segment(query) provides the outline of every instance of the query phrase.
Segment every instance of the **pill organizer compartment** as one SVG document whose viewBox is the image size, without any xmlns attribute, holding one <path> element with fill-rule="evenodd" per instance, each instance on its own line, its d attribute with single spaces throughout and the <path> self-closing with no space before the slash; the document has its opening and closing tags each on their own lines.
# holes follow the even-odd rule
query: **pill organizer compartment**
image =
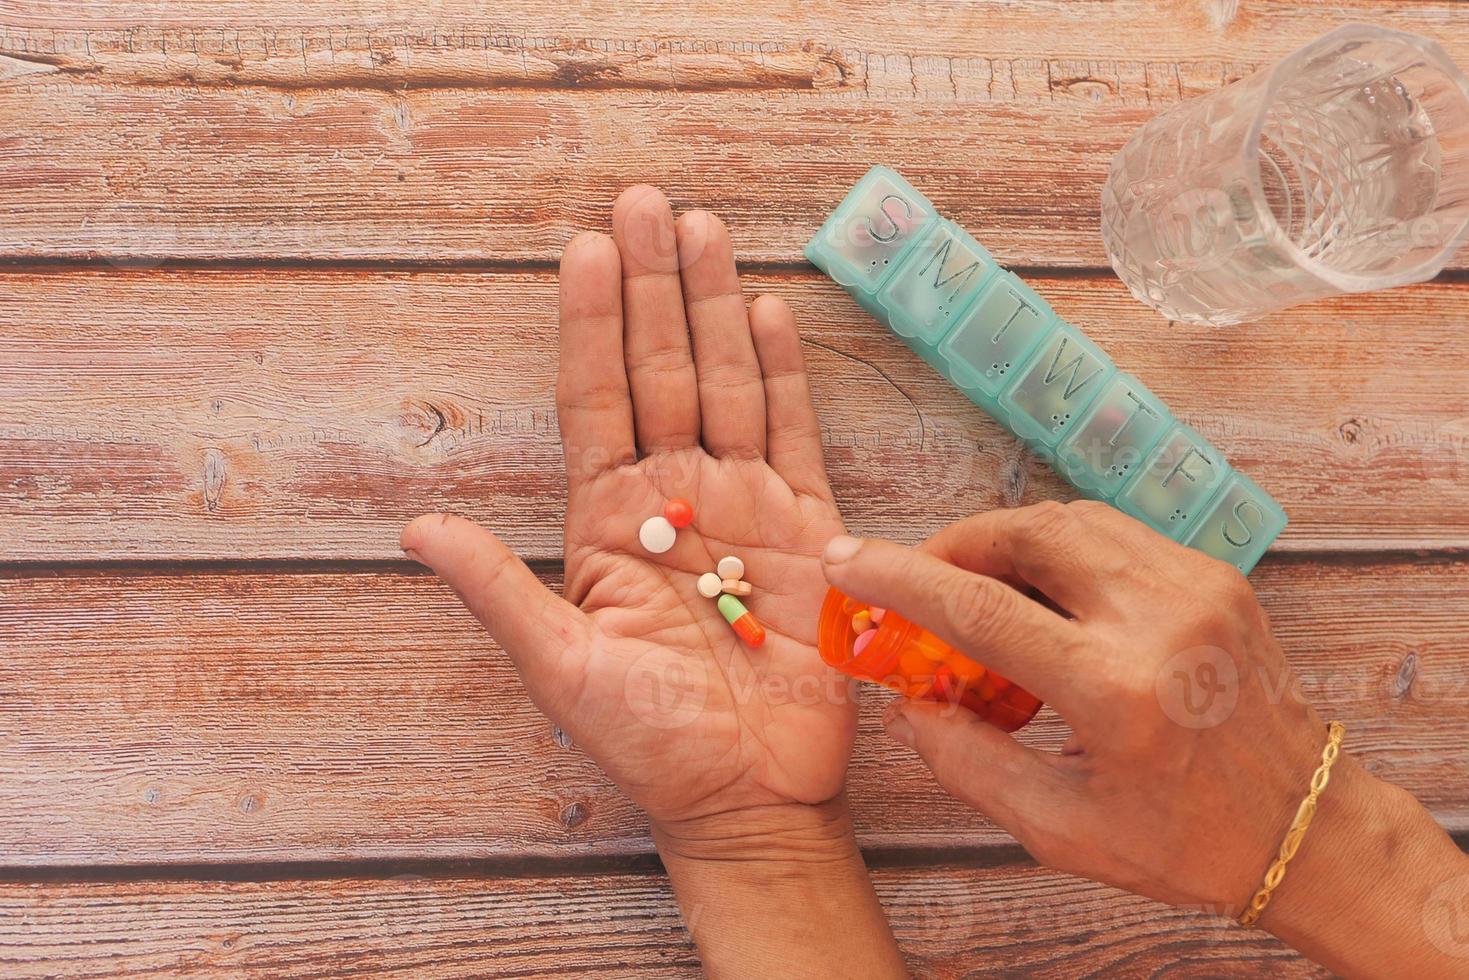
<svg viewBox="0 0 1469 980">
<path fill-rule="evenodd" d="M 1062 476 L 1089 496 L 1112 499 L 1138 471 L 1150 452 L 1174 422 L 1172 415 L 1156 396 L 1130 375 L 1118 373 L 1075 423 L 1070 434 L 1057 447 L 1057 467 Z"/>
<path fill-rule="evenodd" d="M 1001 389 L 1010 382 L 1031 353 L 1060 323 L 1048 305 L 1027 286 L 1009 272 L 1002 272 L 987 283 L 976 301 L 938 345 L 938 352 L 951 379 L 992 414 Z"/>
<path fill-rule="evenodd" d="M 1042 704 L 1033 695 L 960 653 L 932 633 L 887 609 L 872 638 L 860 654 L 853 652 L 857 635 L 852 626 L 853 616 L 871 608 L 832 588 L 827 593 L 819 616 L 818 647 L 823 661 L 848 675 L 880 684 L 908 697 L 956 703 L 1007 732 L 1021 728 L 1033 718 Z"/>
<path fill-rule="evenodd" d="M 1243 474 L 1236 471 L 1229 476 L 1219 494 L 1207 504 L 1201 516 L 1184 539 L 1185 544 L 1246 571 L 1253 567 L 1268 545 L 1286 525 L 1287 517 L 1279 505 Z"/>
<path fill-rule="evenodd" d="M 1077 329 L 1063 321 L 1015 380 L 1001 392 L 999 402 L 1008 412 L 1012 432 L 1024 441 L 1035 441 L 1048 448 L 1055 448 L 1117 370 L 1108 357 Z"/>
<path fill-rule="evenodd" d="M 876 295 L 877 303 L 887 311 L 889 324 L 896 333 L 925 345 L 935 344 L 957 323 L 960 315 L 998 270 L 998 265 L 985 249 L 952 222 L 941 220 L 931 226 L 924 238 L 915 243 Z"/>
<path fill-rule="evenodd" d="M 1177 423 L 1165 436 L 1149 460 L 1116 498 L 1116 505 L 1124 511 L 1145 521 L 1176 540 L 1181 540 L 1198 519 L 1200 510 L 1208 503 L 1232 471 L 1224 457 L 1189 426 Z"/>
<path fill-rule="evenodd" d="M 864 291 L 870 297 L 896 268 L 903 252 L 918 239 L 937 215 L 930 203 L 895 172 L 882 168 L 873 168 L 853 189 L 804 250 L 807 257 L 843 286 Z"/>
</svg>

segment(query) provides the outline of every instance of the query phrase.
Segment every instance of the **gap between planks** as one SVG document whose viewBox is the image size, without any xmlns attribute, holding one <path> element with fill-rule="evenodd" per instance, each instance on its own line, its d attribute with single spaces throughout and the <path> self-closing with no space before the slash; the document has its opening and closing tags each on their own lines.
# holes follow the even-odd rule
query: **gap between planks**
<svg viewBox="0 0 1469 980">
<path fill-rule="evenodd" d="M 77 578 L 119 574 L 138 577 L 192 575 L 273 574 L 284 576 L 317 575 L 361 575 L 394 574 L 404 576 L 431 576 L 433 571 L 406 557 L 402 559 L 328 559 L 298 558 L 224 559 L 148 559 L 62 560 L 56 561 L 0 560 L 0 580 L 23 578 Z M 1285 565 L 1317 564 L 1340 568 L 1384 564 L 1455 564 L 1469 559 L 1469 547 L 1443 547 L 1427 549 L 1384 549 L 1348 548 L 1269 552 L 1261 562 Z M 523 560 L 530 570 L 542 578 L 561 574 L 562 560 L 555 558 L 532 558 Z"/>
<path fill-rule="evenodd" d="M 663 865 L 656 852 L 558 857 L 548 856 L 505 859 L 377 859 L 195 863 L 167 863 L 0 866 L 0 885 L 37 883 L 66 884 L 117 882 L 246 882 L 478 878 L 497 879 L 579 877 L 610 873 L 649 875 L 664 875 Z M 886 870 L 1015 869 L 1039 867 L 1018 843 L 972 846 L 862 849 L 863 862 L 870 871 Z M 1461 850 L 1469 854 L 1469 829 L 1450 830 L 1450 836 Z"/>
<path fill-rule="evenodd" d="M 41 882 L 62 883 L 143 881 L 276 881 L 415 878 L 460 878 L 473 877 L 501 879 L 586 876 L 609 873 L 664 874 L 660 858 L 654 851 L 618 854 L 475 859 L 453 858 L 240 861 L 185 863 L 84 864 L 0 866 L 0 884 Z M 1017 843 L 952 847 L 886 847 L 863 849 L 864 861 L 869 869 L 906 869 L 1035 867 L 1035 863 Z"/>
<path fill-rule="evenodd" d="M 260 256 L 248 258 L 194 258 L 183 256 L 144 257 L 103 255 L 83 256 L 59 255 L 0 255 L 0 276 L 58 276 L 90 272 L 115 272 L 120 274 L 200 272 L 240 273 L 249 272 L 311 273 L 353 275 L 367 273 L 451 273 L 504 275 L 557 273 L 558 259 L 519 258 L 510 260 L 447 258 L 364 259 Z M 804 260 L 745 259 L 736 257 L 740 276 L 778 276 L 798 280 L 827 280 L 827 276 Z M 1111 267 L 1022 264 L 1003 266 L 1021 279 L 1042 278 L 1054 280 L 1108 280 L 1116 278 Z M 1469 285 L 1469 268 L 1446 268 L 1426 283 L 1445 285 Z"/>
<path fill-rule="evenodd" d="M 448 273 L 512 275 L 558 273 L 559 259 L 522 258 L 509 260 L 444 258 L 365 259 L 293 257 L 223 258 L 157 257 L 156 262 L 145 257 L 100 255 L 92 256 L 52 255 L 0 256 L 0 276 L 57 276 L 90 272 L 130 274 L 197 272 L 240 273 L 244 272 L 317 273 L 351 275 L 365 273 Z M 826 280 L 826 276 L 804 260 L 737 259 L 741 276 L 778 276 L 794 279 Z M 1113 271 L 1108 267 L 1031 265 L 1016 264 L 1004 267 L 1021 278 L 1080 280 L 1113 278 Z M 1469 281 L 1469 269 L 1444 271 L 1437 281 Z"/>
</svg>

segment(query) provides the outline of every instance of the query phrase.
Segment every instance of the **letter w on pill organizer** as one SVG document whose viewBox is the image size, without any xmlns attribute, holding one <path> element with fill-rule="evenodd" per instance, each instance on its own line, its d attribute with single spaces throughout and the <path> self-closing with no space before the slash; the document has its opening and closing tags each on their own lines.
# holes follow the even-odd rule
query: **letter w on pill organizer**
<svg viewBox="0 0 1469 980">
<path fill-rule="evenodd" d="M 1108 502 L 1180 542 L 1249 572 L 1288 522 L 1283 508 L 1194 430 L 1178 420 L 1138 379 L 1119 371 L 1105 353 L 1076 327 L 1060 319 L 1030 286 L 999 265 L 966 231 L 946 219 L 898 173 L 877 165 L 860 180 L 806 246 L 805 256 L 964 394 L 1040 455 L 1083 495 Z"/>
</svg>

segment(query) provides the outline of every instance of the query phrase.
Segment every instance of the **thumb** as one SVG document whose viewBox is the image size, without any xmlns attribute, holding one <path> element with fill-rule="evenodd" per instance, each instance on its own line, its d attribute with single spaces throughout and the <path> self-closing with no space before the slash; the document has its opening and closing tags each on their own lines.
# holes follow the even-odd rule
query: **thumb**
<svg viewBox="0 0 1469 980">
<path fill-rule="evenodd" d="M 545 587 L 533 572 L 491 532 L 470 521 L 453 515 L 434 514 L 418 517 L 403 529 L 399 545 L 411 557 L 432 569 L 458 596 L 508 654 L 536 698 L 554 696 L 557 689 L 553 672 L 565 666 L 565 653 L 587 649 L 591 628 L 581 611 Z"/>
<path fill-rule="evenodd" d="M 1061 776 L 1051 756 L 1028 747 L 958 705 L 898 698 L 888 706 L 882 722 L 889 735 L 917 752 L 942 787 L 954 797 L 980 811 L 1026 845 L 1044 833 L 1061 810 Z"/>
</svg>

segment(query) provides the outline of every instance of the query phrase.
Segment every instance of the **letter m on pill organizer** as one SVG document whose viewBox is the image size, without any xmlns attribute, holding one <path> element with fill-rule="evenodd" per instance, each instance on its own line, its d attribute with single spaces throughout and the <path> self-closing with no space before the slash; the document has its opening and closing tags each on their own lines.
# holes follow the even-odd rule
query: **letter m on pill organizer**
<svg viewBox="0 0 1469 980">
<path fill-rule="evenodd" d="M 1103 351 L 1074 326 L 1061 320 L 1028 285 L 1005 269 L 963 229 L 939 215 L 930 202 L 894 171 L 876 166 L 861 179 L 806 247 L 807 257 L 848 291 L 853 298 L 984 410 L 1049 461 L 1061 475 L 1087 496 L 1107 501 L 1172 538 L 1249 571 L 1287 523 L 1279 505 L 1190 427 L 1180 422 L 1139 380 L 1119 371 Z"/>
</svg>

